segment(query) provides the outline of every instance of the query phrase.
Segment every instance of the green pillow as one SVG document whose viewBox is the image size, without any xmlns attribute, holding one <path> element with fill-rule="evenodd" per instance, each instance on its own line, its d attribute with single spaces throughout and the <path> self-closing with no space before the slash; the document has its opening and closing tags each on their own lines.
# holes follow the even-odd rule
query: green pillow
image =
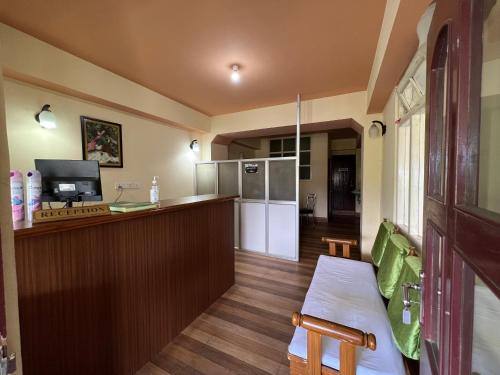
<svg viewBox="0 0 500 375">
<path fill-rule="evenodd" d="M 392 329 L 393 338 L 396 345 L 403 355 L 414 360 L 418 360 L 420 356 L 420 326 L 419 322 L 420 314 L 420 292 L 410 288 L 409 295 L 412 302 L 410 306 L 411 324 L 403 324 L 402 316 L 403 312 L 402 294 L 401 285 L 408 282 L 413 283 L 419 283 L 419 273 L 422 268 L 421 258 L 414 256 L 407 256 L 404 262 L 401 274 L 398 280 L 398 285 L 388 305 L 388 314 Z"/>
<path fill-rule="evenodd" d="M 404 236 L 400 234 L 392 234 L 389 239 L 381 261 L 377 275 L 378 286 L 381 294 L 388 299 L 391 298 L 396 287 L 405 257 L 409 254 L 410 248 L 410 244 Z"/>
<path fill-rule="evenodd" d="M 391 222 L 385 221 L 380 224 L 378 232 L 371 252 L 372 260 L 374 265 L 378 267 L 379 265 L 385 250 L 389 237 L 394 233 L 395 229 L 395 225 Z"/>
</svg>

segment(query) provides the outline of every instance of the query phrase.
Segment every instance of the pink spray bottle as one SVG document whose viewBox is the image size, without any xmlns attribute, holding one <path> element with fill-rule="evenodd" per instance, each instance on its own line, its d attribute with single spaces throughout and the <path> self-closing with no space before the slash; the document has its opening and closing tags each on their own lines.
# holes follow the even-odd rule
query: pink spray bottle
<svg viewBox="0 0 500 375">
<path fill-rule="evenodd" d="M 21 172 L 17 170 L 11 170 L 10 173 L 11 200 L 12 215 L 13 221 L 20 221 L 24 220 L 24 195 L 23 176 Z"/>
</svg>

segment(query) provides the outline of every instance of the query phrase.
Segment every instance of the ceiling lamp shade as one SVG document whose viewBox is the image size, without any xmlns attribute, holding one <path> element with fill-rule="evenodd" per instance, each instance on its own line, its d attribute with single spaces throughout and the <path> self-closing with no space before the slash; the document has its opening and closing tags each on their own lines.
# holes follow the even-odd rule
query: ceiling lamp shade
<svg viewBox="0 0 500 375">
<path fill-rule="evenodd" d="M 234 83 L 238 83 L 240 82 L 240 78 L 239 67 L 237 64 L 235 64 L 232 66 L 231 81 Z"/>
<path fill-rule="evenodd" d="M 200 147 L 198 142 L 197 140 L 193 140 L 190 145 L 191 150 L 196 153 L 198 153 L 200 151 Z"/>
<path fill-rule="evenodd" d="M 50 105 L 46 104 L 42 107 L 42 108 L 40 112 L 38 112 L 35 116 L 36 121 L 39 123 L 42 128 L 49 129 L 53 129 L 57 127 L 56 118 L 52 111 L 50 109 Z"/>
<path fill-rule="evenodd" d="M 369 129 L 368 133 L 370 138 L 377 138 L 381 133 L 382 137 L 386 132 L 386 130 L 387 126 L 385 125 L 380 121 L 372 121 L 372 124 Z M 380 130 L 378 125 L 380 125 Z"/>
</svg>

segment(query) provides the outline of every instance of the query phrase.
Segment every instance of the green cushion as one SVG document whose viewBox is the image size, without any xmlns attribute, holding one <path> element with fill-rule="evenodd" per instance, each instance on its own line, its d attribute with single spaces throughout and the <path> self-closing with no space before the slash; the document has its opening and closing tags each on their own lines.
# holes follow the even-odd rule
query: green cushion
<svg viewBox="0 0 500 375">
<path fill-rule="evenodd" d="M 420 354 L 420 326 L 419 322 L 420 314 L 420 292 L 410 288 L 409 294 L 412 302 L 409 309 L 411 314 L 411 324 L 403 324 L 402 316 L 404 307 L 402 301 L 402 291 L 400 286 L 404 283 L 408 282 L 413 283 L 419 283 L 419 273 L 422 268 L 421 257 L 409 256 L 404 261 L 402 270 L 398 281 L 398 285 L 388 305 L 388 314 L 392 329 L 393 338 L 396 345 L 404 356 L 418 361 Z"/>
<path fill-rule="evenodd" d="M 373 264 L 378 267 L 384 253 L 389 237 L 394 233 L 395 229 L 395 225 L 390 222 L 382 222 L 379 227 L 379 229 L 371 253 Z"/>
<path fill-rule="evenodd" d="M 381 261 L 379 265 L 379 269 L 377 275 L 378 286 L 381 294 L 388 299 L 391 298 L 396 287 L 397 283 L 405 257 L 407 256 L 409 252 L 410 244 L 404 236 L 400 234 L 392 234 L 389 239 Z"/>
</svg>

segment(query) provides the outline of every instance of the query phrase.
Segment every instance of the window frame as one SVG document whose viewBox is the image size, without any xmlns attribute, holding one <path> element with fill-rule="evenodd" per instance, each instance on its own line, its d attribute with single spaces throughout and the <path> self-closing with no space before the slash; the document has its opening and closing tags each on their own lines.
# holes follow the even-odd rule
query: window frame
<svg viewBox="0 0 500 375">
<path fill-rule="evenodd" d="M 423 207 L 422 203 L 424 199 L 425 189 L 413 188 L 412 171 L 413 166 L 417 163 L 419 170 L 418 174 L 419 179 L 423 179 L 425 174 L 425 160 L 422 162 L 422 157 L 425 159 L 425 155 L 421 155 L 422 143 L 425 145 L 425 95 L 426 88 L 420 88 L 413 77 L 422 65 L 426 64 L 425 53 L 425 49 L 422 48 L 418 50 L 407 69 L 403 77 L 395 89 L 396 115 L 396 134 L 395 138 L 396 144 L 395 150 L 396 184 L 396 190 L 394 196 L 394 221 L 402 230 L 418 247 L 422 247 L 423 235 Z M 408 218 L 406 223 L 400 212 L 402 204 L 400 196 L 401 192 L 400 171 L 402 160 L 405 164 L 404 168 L 408 168 L 407 172 L 407 179 L 404 188 L 404 209 Z M 406 100 L 403 93 L 410 83 L 419 96 L 418 100 L 411 107 Z M 400 154 L 401 129 L 403 125 L 408 128 L 408 146 L 403 157 Z M 414 128 L 413 121 L 417 115 L 422 116 L 420 126 L 424 127 L 419 133 L 418 137 L 414 134 Z M 419 148 L 418 153 L 418 158 L 414 159 L 414 147 Z M 413 206 L 416 202 L 418 206 L 416 213 Z M 414 220 L 417 220 L 417 230 L 415 231 Z M 415 194 L 420 195 L 415 198 Z M 404 220 L 399 220 L 402 216 Z M 414 139 L 418 138 L 418 142 Z"/>
<path fill-rule="evenodd" d="M 311 136 L 301 136 L 301 140 L 307 138 L 309 139 L 309 149 L 302 149 L 302 141 L 301 144 L 301 150 L 299 150 L 298 156 L 297 155 L 297 150 L 291 151 L 284 151 L 284 139 L 296 139 L 296 136 L 287 136 L 289 137 L 284 137 L 270 138 L 269 141 L 269 154 L 268 154 L 270 158 L 276 157 L 298 157 L 299 165 L 299 181 L 312 181 L 312 172 L 311 153 L 312 149 L 311 144 Z M 300 178 L 300 169 L 303 167 L 309 167 L 309 178 L 305 179 Z M 280 151 L 271 151 L 270 146 L 271 142 L 279 140 L 281 145 Z M 301 153 L 309 153 L 309 164 L 300 164 L 300 157 Z M 287 154 L 291 154 L 293 151 L 293 155 L 284 155 Z"/>
</svg>

